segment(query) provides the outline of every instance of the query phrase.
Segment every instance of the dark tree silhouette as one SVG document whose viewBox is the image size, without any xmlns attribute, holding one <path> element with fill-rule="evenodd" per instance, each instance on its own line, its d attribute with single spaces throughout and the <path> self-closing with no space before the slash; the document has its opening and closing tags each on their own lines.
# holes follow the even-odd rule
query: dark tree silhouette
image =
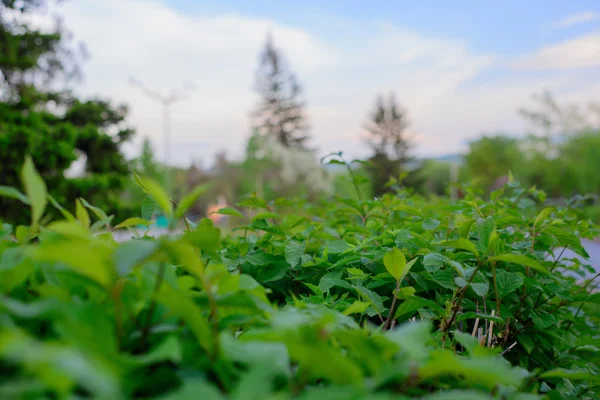
<svg viewBox="0 0 600 400">
<path fill-rule="evenodd" d="M 367 141 L 374 153 L 369 160 L 369 171 L 371 175 L 373 189 L 373 193 L 378 196 L 388 191 L 387 184 L 391 178 L 398 178 L 403 172 L 407 173 L 404 182 L 411 186 L 416 186 L 415 171 L 409 171 L 407 166 L 412 160 L 408 153 L 411 148 L 411 141 L 407 131 L 409 125 L 406 112 L 396 101 L 394 94 L 390 93 L 387 100 L 381 95 L 377 98 L 375 106 L 365 127 L 368 135 Z"/>
<path fill-rule="evenodd" d="M 280 51 L 275 47 L 271 34 L 268 34 L 264 48 L 260 55 L 260 62 L 256 77 L 256 90 L 261 97 L 260 103 L 253 114 L 254 129 L 261 135 L 272 137 L 286 147 L 305 148 L 305 142 L 308 138 L 308 126 L 304 110 L 304 104 L 301 100 L 302 88 L 295 74 L 290 71 L 284 58 Z"/>
</svg>

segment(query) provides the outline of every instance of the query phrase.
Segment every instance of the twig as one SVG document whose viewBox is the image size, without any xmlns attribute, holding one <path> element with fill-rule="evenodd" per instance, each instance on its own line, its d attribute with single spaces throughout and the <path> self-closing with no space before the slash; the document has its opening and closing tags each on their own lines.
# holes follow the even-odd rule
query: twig
<svg viewBox="0 0 600 400">
<path fill-rule="evenodd" d="M 462 289 L 461 293 L 455 304 L 451 317 L 445 325 L 443 329 L 444 332 L 447 332 L 452 325 L 455 319 L 460 307 L 460 305 L 467 291 L 467 289 L 472 282 L 479 269 L 480 263 L 473 272 L 466 285 Z"/>
<path fill-rule="evenodd" d="M 504 355 L 514 348 L 517 344 L 517 342 L 515 342 L 512 344 L 507 348 L 502 351 L 500 355 Z"/>
<path fill-rule="evenodd" d="M 479 323 L 479 318 L 476 318 L 473 330 L 472 331 L 472 335 L 470 336 L 475 337 L 475 335 L 477 331 Z"/>
<path fill-rule="evenodd" d="M 494 321 L 492 320 L 490 323 L 490 327 L 488 333 L 487 347 L 491 347 L 492 336 L 493 334 Z M 495 316 L 495 310 L 492 310 L 491 313 L 492 316 Z"/>
</svg>

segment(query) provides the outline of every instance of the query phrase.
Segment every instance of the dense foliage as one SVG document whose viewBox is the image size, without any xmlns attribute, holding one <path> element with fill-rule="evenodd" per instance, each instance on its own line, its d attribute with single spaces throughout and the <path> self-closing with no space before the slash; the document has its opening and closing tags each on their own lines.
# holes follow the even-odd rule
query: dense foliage
<svg viewBox="0 0 600 400">
<path fill-rule="evenodd" d="M 599 351 L 599 293 L 594 292 L 596 274 L 583 262 L 561 258 L 567 248 L 586 258 L 579 238 L 595 236 L 597 232 L 587 222 L 574 219 L 569 209 L 545 208 L 537 214 L 535 205 L 544 201 L 542 192 L 521 189 L 514 181 L 493 194 L 487 203 L 467 193 L 462 202 L 428 202 L 400 191 L 372 200 L 334 199 L 319 205 L 283 200 L 268 203 L 254 195 L 219 212 L 239 220 L 239 229 L 226 238 L 207 218 L 195 225 L 183 215 L 206 188 L 200 187 L 176 204 L 153 180 L 135 175 L 137 183 L 149 195 L 141 212 L 145 219 L 159 209 L 173 221 L 182 219 L 187 228 L 181 233 L 153 239 L 137 228 L 149 222 L 136 216 L 115 225 L 105 212 L 79 199 L 74 216 L 48 197 L 45 184 L 29 158 L 21 171 L 24 192 L 3 186 L 1 193 L 32 208 L 30 225 L 3 225 L 0 243 L 0 398 L 38 398 L 289 399 L 386 399 L 390 398 L 479 399 L 600 398 Z M 140 233 L 124 243 L 115 242 L 112 232 L 125 228 Z M 51 205 L 61 211 L 65 218 L 47 222 L 44 216 Z"/>
</svg>

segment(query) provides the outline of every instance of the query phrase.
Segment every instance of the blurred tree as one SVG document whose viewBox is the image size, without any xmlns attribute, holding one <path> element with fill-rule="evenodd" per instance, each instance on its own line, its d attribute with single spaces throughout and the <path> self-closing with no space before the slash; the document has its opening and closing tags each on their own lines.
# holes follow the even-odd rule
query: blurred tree
<svg viewBox="0 0 600 400">
<path fill-rule="evenodd" d="M 509 171 L 518 176 L 524 168 L 525 162 L 525 157 L 520 147 L 521 143 L 518 139 L 506 136 L 497 135 L 495 136 L 485 136 L 470 143 L 469 151 L 465 157 L 464 171 L 469 178 L 478 182 L 484 189 L 489 190 L 498 179 L 508 175 Z"/>
<path fill-rule="evenodd" d="M 25 22 L 27 14 L 44 4 L 42 0 L 0 0 L 0 185 L 19 186 L 19 171 L 26 155 L 31 154 L 37 168 L 47 181 L 50 193 L 60 202 L 72 208 L 75 197 L 84 197 L 109 211 L 115 211 L 119 208 L 118 196 L 128 172 L 128 165 L 120 150 L 120 145 L 131 138 L 133 131 L 122 126 L 128 110 L 124 107 L 114 107 L 106 101 L 95 99 L 84 101 L 76 99 L 67 90 L 57 90 L 78 76 L 76 53 L 68 44 L 64 31 L 58 25 L 51 34 L 35 29 Z M 0 198 L 0 215 L 6 220 L 16 222 L 26 220 L 25 209 L 14 203 Z M 83 175 L 66 180 L 65 173 L 78 157 L 85 163 Z"/>
<path fill-rule="evenodd" d="M 260 103 L 253 114 L 254 127 L 260 135 L 274 138 L 285 147 L 295 147 L 304 148 L 307 137 L 308 126 L 304 112 L 304 104 L 299 98 L 302 92 L 300 84 L 295 74 L 289 71 L 283 56 L 279 50 L 275 48 L 271 34 L 269 34 L 260 57 L 260 62 L 256 77 L 256 89 L 261 97 Z"/>
<path fill-rule="evenodd" d="M 445 162 L 434 160 L 426 160 L 420 172 L 421 177 L 423 180 L 423 191 L 428 194 L 433 194 L 439 196 L 448 195 L 449 191 L 451 175 L 451 165 L 449 162 Z"/>
<path fill-rule="evenodd" d="M 600 130 L 600 105 L 594 102 L 588 103 L 585 107 L 575 103 L 569 104 L 559 104 L 551 93 L 547 91 L 533 96 L 534 101 L 538 107 L 532 109 L 523 107 L 518 111 L 530 124 L 534 134 L 541 134 L 544 136 L 556 136 L 567 135 L 594 130 Z"/>
<path fill-rule="evenodd" d="M 365 128 L 368 134 L 367 142 L 375 153 L 369 159 L 369 169 L 373 186 L 373 192 L 377 197 L 390 190 L 387 185 L 391 178 L 396 179 L 402 176 L 403 184 L 410 187 L 418 186 L 419 181 L 417 172 L 418 168 L 414 159 L 409 156 L 410 140 L 407 133 L 408 123 L 406 113 L 396 102 L 394 94 L 391 92 L 386 102 L 383 96 L 378 97 L 373 111 L 370 115 L 370 119 Z"/>
</svg>

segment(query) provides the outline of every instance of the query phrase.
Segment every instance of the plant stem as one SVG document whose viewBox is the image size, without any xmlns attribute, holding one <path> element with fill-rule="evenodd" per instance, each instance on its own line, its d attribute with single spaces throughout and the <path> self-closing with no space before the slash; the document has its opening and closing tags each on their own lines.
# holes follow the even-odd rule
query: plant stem
<svg viewBox="0 0 600 400">
<path fill-rule="evenodd" d="M 493 283 L 495 292 L 496 308 L 496 312 L 499 317 L 500 315 L 500 299 L 497 285 L 496 266 L 496 261 L 493 261 L 491 266 L 493 278 Z"/>
<path fill-rule="evenodd" d="M 467 291 L 469 284 L 472 282 L 480 267 L 480 263 L 478 265 L 467 283 L 463 289 L 462 287 L 461 293 L 455 304 L 453 308 L 453 313 L 448 321 L 443 328 L 443 332 L 447 332 L 453 323 L 460 307 L 460 305 Z"/>
<path fill-rule="evenodd" d="M 393 315 L 396 301 L 397 301 L 397 292 L 399 289 L 400 284 L 400 280 L 398 279 L 396 283 L 396 287 L 393 294 L 392 304 L 391 305 L 387 320 L 385 322 L 384 326 L 384 330 L 390 329 L 389 328 Z"/>
<path fill-rule="evenodd" d="M 156 297 L 159 291 L 163 281 L 166 267 L 166 264 L 164 262 L 160 263 L 160 264 L 155 286 L 152 299 L 150 305 L 147 316 L 142 332 L 142 348 L 145 348 L 146 344 L 152 324 L 152 320 L 155 309 L 157 304 Z"/>
</svg>

